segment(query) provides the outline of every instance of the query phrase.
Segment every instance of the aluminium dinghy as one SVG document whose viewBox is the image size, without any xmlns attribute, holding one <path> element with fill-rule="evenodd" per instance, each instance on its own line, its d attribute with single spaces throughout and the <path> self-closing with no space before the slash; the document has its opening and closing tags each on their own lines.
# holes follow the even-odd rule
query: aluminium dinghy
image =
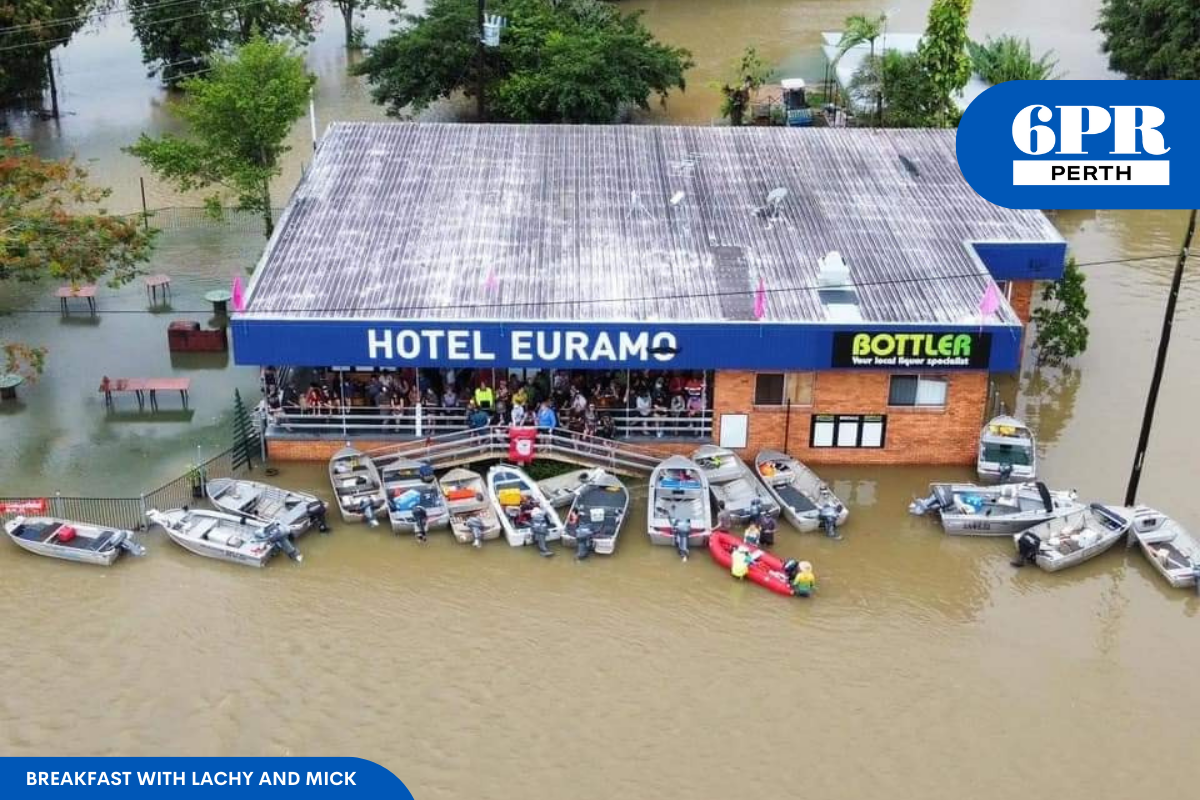
<svg viewBox="0 0 1200 800">
<path fill-rule="evenodd" d="M 336 452 L 329 463 L 329 474 L 338 508 L 345 522 L 366 522 L 373 526 L 377 524 L 376 518 L 386 510 L 386 502 L 378 469 L 370 457 L 351 447 L 345 447 Z"/>
<path fill-rule="evenodd" d="M 327 504 L 314 495 L 285 489 L 260 482 L 227 478 L 216 478 L 205 483 L 205 491 L 211 503 L 219 510 L 238 516 L 244 515 L 264 523 L 277 522 L 295 536 L 303 533 L 315 525 L 322 531 L 327 531 L 326 518 Z"/>
<path fill-rule="evenodd" d="M 781 506 L 783 515 L 794 527 L 803 532 L 823 528 L 827 536 L 840 539 L 839 529 L 848 519 L 848 510 L 844 504 L 818 475 L 795 458 L 774 450 L 759 451 L 755 459 L 755 469 L 768 490 Z"/>
<path fill-rule="evenodd" d="M 501 531 L 500 519 L 488 497 L 484 478 L 476 472 L 462 467 L 449 470 L 442 477 L 440 482 L 450 514 L 450 528 L 458 543 L 470 543 L 479 548 L 483 541 L 499 538 Z"/>
<path fill-rule="evenodd" d="M 578 491 L 587 485 L 599 475 L 603 474 L 603 470 L 598 468 L 583 469 L 573 470 L 553 477 L 538 481 L 539 488 L 550 504 L 555 508 L 564 508 L 572 504 Z"/>
<path fill-rule="evenodd" d="M 976 484 L 935 483 L 930 485 L 930 496 L 911 502 L 909 512 L 918 516 L 936 511 L 946 534 L 976 536 L 1004 536 L 1022 532 L 1031 527 L 1055 518 L 1083 510 L 1085 506 L 1077 500 L 1077 492 L 1049 490 L 1043 482 L 1021 484 L 980 485 Z"/>
<path fill-rule="evenodd" d="M 704 472 L 713 498 L 719 505 L 723 503 L 725 508 L 738 522 L 745 523 L 760 515 L 775 517 L 780 514 L 780 504 L 743 460 L 731 450 L 713 445 L 705 445 L 693 452 L 692 459 Z"/>
<path fill-rule="evenodd" d="M 675 546 L 675 526 L 688 530 L 688 547 L 701 547 L 707 543 L 712 527 L 712 511 L 707 480 L 703 471 L 696 463 L 682 456 L 675 455 L 663 460 L 651 473 L 648 504 L 648 533 L 652 544 Z"/>
<path fill-rule="evenodd" d="M 406 458 L 395 458 L 377 463 L 387 503 L 387 511 L 392 530 L 397 533 L 416 531 L 415 513 L 418 507 L 424 510 L 426 531 L 448 526 L 450 515 L 443 492 L 430 465 Z"/>
<path fill-rule="evenodd" d="M 299 563 L 304 559 L 294 545 L 287 530 L 277 523 L 265 523 L 249 518 L 219 512 L 184 508 L 166 511 L 150 510 L 146 516 L 162 528 L 175 543 L 194 554 L 227 562 L 261 568 L 277 553 L 282 552 Z"/>
<path fill-rule="evenodd" d="M 1012 563 L 1017 566 L 1032 562 L 1047 572 L 1055 572 L 1080 564 L 1101 554 L 1113 547 L 1128 532 L 1132 519 L 1131 509 L 1092 504 L 1088 507 L 1046 521 L 1012 536 L 1019 556 Z"/>
<path fill-rule="evenodd" d="M 1014 417 L 1003 415 L 991 419 L 981 430 L 977 461 L 977 473 L 980 480 L 987 482 L 1027 482 L 1035 479 L 1037 472 L 1036 444 L 1032 431 L 1020 420 Z"/>
<path fill-rule="evenodd" d="M 488 491 L 509 545 L 517 547 L 536 543 L 544 556 L 554 553 L 543 546 L 546 542 L 562 539 L 563 525 L 557 513 L 544 496 L 536 483 L 521 468 L 508 464 L 500 464 L 490 468 L 486 476 Z M 538 542 L 538 532 L 542 528 L 542 540 Z"/>
<path fill-rule="evenodd" d="M 1176 521 L 1153 508 L 1138 506 L 1133 512 L 1131 534 L 1153 566 L 1173 588 L 1194 588 L 1200 593 L 1200 545 L 1195 537 Z"/>
<path fill-rule="evenodd" d="M 592 552 L 603 555 L 611 555 L 614 551 L 629 505 L 629 491 L 618 478 L 603 471 L 599 471 L 587 485 L 579 489 L 568 514 L 568 520 L 563 533 L 563 544 L 576 548 L 577 557 L 585 558 Z"/>
<path fill-rule="evenodd" d="M 131 531 L 113 529 L 92 524 L 42 516 L 29 517 L 17 516 L 4 524 L 5 531 L 13 542 L 24 550 L 38 555 L 100 566 L 110 566 L 120 556 L 126 553 L 135 556 L 145 555 L 145 548 L 139 544 Z"/>
</svg>

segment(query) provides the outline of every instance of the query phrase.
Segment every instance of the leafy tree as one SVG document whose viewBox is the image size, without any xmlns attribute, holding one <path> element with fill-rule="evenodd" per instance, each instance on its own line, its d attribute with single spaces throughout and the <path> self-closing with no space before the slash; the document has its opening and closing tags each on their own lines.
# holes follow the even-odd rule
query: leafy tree
<svg viewBox="0 0 1200 800">
<path fill-rule="evenodd" d="M 1103 34 L 1102 50 L 1108 55 L 1110 68 L 1124 74 L 1131 79 L 1158 79 L 1191 80 L 1200 79 L 1200 18 L 1194 0 L 1104 0 L 1096 29 Z"/>
<path fill-rule="evenodd" d="M 94 283 L 106 275 L 110 286 L 126 283 L 140 273 L 139 265 L 148 260 L 154 233 L 144 231 L 136 222 L 108 215 L 104 209 L 89 210 L 108 196 L 109 190 L 90 186 L 86 172 L 69 159 L 48 162 L 32 154 L 28 144 L 15 138 L 0 139 L 0 281 L 35 281 L 50 277 L 76 285 Z M 16 342 L 4 342 L 0 344 L 8 371 L 40 372 L 46 351 Z"/>
<path fill-rule="evenodd" d="M 932 90 L 931 105 L 935 116 L 943 125 L 955 123 L 960 115 L 954 98 L 966 85 L 972 73 L 971 59 L 967 51 L 969 40 L 967 29 L 972 0 L 934 0 L 928 13 L 926 29 L 917 50 L 918 60 Z"/>
<path fill-rule="evenodd" d="M 887 86 L 887 94 L 882 110 L 882 116 L 876 118 L 882 126 L 896 128 L 933 126 L 937 123 L 930 109 L 931 87 L 915 53 L 906 53 L 890 50 L 881 55 L 865 58 L 847 86 L 847 93 L 851 99 L 875 97 L 882 87 Z"/>
<path fill-rule="evenodd" d="M 772 70 L 762 61 L 753 47 L 747 47 L 735 67 L 736 75 L 734 82 L 721 84 L 719 88 L 723 96 L 721 116 L 730 120 L 732 126 L 742 126 L 753 93 L 763 85 L 770 76 Z"/>
<path fill-rule="evenodd" d="M 883 13 L 873 17 L 857 14 L 847 17 L 844 22 L 842 35 L 839 41 L 835 64 L 851 49 L 865 43 L 869 44 L 868 60 L 864 62 L 868 76 L 875 76 L 875 80 L 864 79 L 859 88 L 868 89 L 875 98 L 877 124 L 883 125 L 883 77 L 876 59 L 875 42 L 886 31 L 887 15 Z"/>
<path fill-rule="evenodd" d="M 255 35 L 270 39 L 289 37 L 299 42 L 311 41 L 314 28 L 319 21 L 317 4 L 312 0 L 141 0 L 128 0 L 131 20 L 151 75 L 158 74 L 167 85 L 180 85 L 185 78 L 206 72 L 214 55 L 247 43 Z"/>
<path fill-rule="evenodd" d="M 1007 35 L 995 39 L 989 38 L 982 44 L 972 41 L 967 44 L 974 70 L 986 82 L 994 84 L 1017 80 L 1052 80 L 1060 77 L 1055 71 L 1057 64 L 1052 51 L 1045 53 L 1037 59 L 1033 57 L 1029 40 Z"/>
<path fill-rule="evenodd" d="M 1057 282 L 1050 282 L 1045 285 L 1041 296 L 1042 304 L 1032 312 L 1032 319 L 1037 325 L 1037 333 L 1033 346 L 1037 350 L 1039 364 L 1061 365 L 1084 352 L 1087 348 L 1089 332 L 1086 321 L 1090 313 L 1087 304 L 1086 277 L 1072 256 L 1067 262 L 1063 277 Z"/>
<path fill-rule="evenodd" d="M 50 84 L 57 116 L 56 95 L 53 79 L 51 51 L 64 43 L 86 24 L 88 12 L 92 10 L 95 0 L 10 0 L 0 3 L 0 101 L 9 102 L 22 99 L 38 98 Z"/>
<path fill-rule="evenodd" d="M 664 101 L 671 88 L 685 88 L 684 72 L 693 65 L 689 51 L 659 43 L 642 24 L 637 13 L 626 13 L 600 0 L 492 0 L 488 11 L 508 19 L 500 47 L 488 49 L 483 70 L 494 110 L 503 118 L 525 122 L 609 123 L 629 103 L 647 109 L 652 93 Z M 472 0 L 429 0 L 424 16 L 406 15 L 407 26 L 378 43 L 354 71 L 368 77 L 375 101 L 386 105 L 389 114 L 399 115 L 407 106 L 419 110 L 460 90 L 474 97 L 478 80 L 476 3 Z"/>
<path fill-rule="evenodd" d="M 280 157 L 291 149 L 284 142 L 295 121 L 304 115 L 315 78 L 306 72 L 302 56 L 292 53 L 289 45 L 255 38 L 230 57 L 216 57 L 210 74 L 185 80 L 183 86 L 188 95 L 175 112 L 188 124 L 193 138 L 183 138 L 168 134 L 154 140 L 143 133 L 135 145 L 125 150 L 140 158 L 159 176 L 174 181 L 182 191 L 214 187 L 236 193 L 239 209 L 259 212 L 263 216 L 265 235 L 269 237 L 274 229 L 269 182 L 280 174 Z M 218 217 L 222 206 L 219 193 L 205 199 L 209 210 Z"/>
<path fill-rule="evenodd" d="M 399 14 L 405 7 L 404 0 L 333 0 L 333 4 L 337 7 L 341 14 L 345 25 L 345 42 L 347 49 L 353 49 L 361 45 L 357 35 L 354 20 L 355 14 L 373 8 L 391 11 L 395 14 Z"/>
</svg>

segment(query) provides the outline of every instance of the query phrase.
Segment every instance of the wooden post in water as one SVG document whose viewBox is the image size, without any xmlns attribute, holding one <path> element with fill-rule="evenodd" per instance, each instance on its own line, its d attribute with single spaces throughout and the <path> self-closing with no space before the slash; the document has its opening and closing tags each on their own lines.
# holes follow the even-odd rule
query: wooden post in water
<svg viewBox="0 0 1200 800">
<path fill-rule="evenodd" d="M 148 210 L 144 180 L 144 176 L 139 176 L 139 181 L 141 197 L 141 201 L 143 210 L 143 219 L 144 227 L 147 232 L 149 231 L 148 222 Z"/>
<path fill-rule="evenodd" d="M 53 118 L 57 120 L 59 117 L 59 108 L 57 90 L 56 78 L 54 74 L 54 67 L 52 53 L 47 50 L 46 57 L 46 68 L 51 98 L 52 114 Z"/>
<path fill-rule="evenodd" d="M 485 91 L 485 79 L 484 75 L 485 63 L 485 48 L 484 33 L 485 11 L 485 0 L 478 0 L 477 18 L 478 32 L 477 55 L 477 112 L 478 122 L 486 122 Z"/>
<path fill-rule="evenodd" d="M 1155 408 L 1171 336 L 1174 316 L 1184 268 L 1188 257 L 1197 222 L 1197 210 L 1191 210 L 1184 240 L 1178 258 L 1166 307 L 1153 375 L 1149 390 L 1139 439 L 1125 498 L 1125 506 L 1135 506 L 1138 487 L 1150 436 Z"/>
</svg>

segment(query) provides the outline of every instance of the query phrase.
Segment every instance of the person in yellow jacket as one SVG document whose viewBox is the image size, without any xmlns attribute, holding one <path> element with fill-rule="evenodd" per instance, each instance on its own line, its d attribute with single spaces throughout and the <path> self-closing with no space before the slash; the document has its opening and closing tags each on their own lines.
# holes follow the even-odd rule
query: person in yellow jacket
<svg viewBox="0 0 1200 800">
<path fill-rule="evenodd" d="M 474 400 L 478 408 L 485 410 L 490 412 L 494 404 L 494 392 L 486 382 L 481 382 L 474 392 Z"/>
<path fill-rule="evenodd" d="M 816 578 L 811 563 L 806 561 L 797 562 L 790 559 L 784 566 L 784 570 L 790 580 L 793 596 L 808 597 L 816 590 Z"/>
<path fill-rule="evenodd" d="M 748 573 L 750 567 L 757 559 L 761 555 L 761 551 L 753 551 L 744 545 L 740 545 L 733 550 L 731 557 L 731 575 L 736 578 L 743 579 Z"/>
</svg>

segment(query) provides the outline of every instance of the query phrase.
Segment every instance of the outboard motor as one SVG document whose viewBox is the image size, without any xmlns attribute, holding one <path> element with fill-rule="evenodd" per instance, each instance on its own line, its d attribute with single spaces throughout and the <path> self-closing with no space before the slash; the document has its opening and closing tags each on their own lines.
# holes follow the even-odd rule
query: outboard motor
<svg viewBox="0 0 1200 800">
<path fill-rule="evenodd" d="M 327 506 L 323 501 L 317 500 L 309 504 L 307 508 L 307 515 L 311 525 L 315 526 L 320 533 L 328 533 L 329 529 L 326 518 L 327 510 Z"/>
<path fill-rule="evenodd" d="M 538 548 L 540 554 L 544 557 L 554 556 L 554 552 L 548 548 L 547 541 L 547 537 L 549 532 L 545 512 L 539 508 L 534 510 L 531 521 L 530 526 L 534 542 Z"/>
<path fill-rule="evenodd" d="M 675 520 L 671 522 L 674 539 L 674 542 L 682 561 L 687 562 L 689 554 L 689 539 L 691 532 L 691 527 L 690 520 Z"/>
<path fill-rule="evenodd" d="M 594 550 L 594 542 L 593 540 L 594 532 L 590 525 L 582 524 L 577 527 L 575 534 L 576 540 L 576 560 L 582 560 L 587 559 Z"/>
<path fill-rule="evenodd" d="M 1008 482 L 1011 478 L 1014 467 L 1011 462 L 1002 462 L 999 468 L 999 478 L 1001 482 Z"/>
<path fill-rule="evenodd" d="M 842 505 L 826 504 L 818 510 L 818 519 L 828 538 L 840 539 L 841 537 L 837 530 L 837 521 L 843 509 Z"/>
<path fill-rule="evenodd" d="M 379 524 L 376 518 L 374 503 L 370 497 L 365 497 L 360 500 L 359 508 L 364 517 L 364 521 L 370 528 L 378 527 Z"/>
<path fill-rule="evenodd" d="M 1193 575 L 1195 580 L 1194 587 L 1198 595 L 1200 595 L 1200 563 L 1193 562 Z"/>
<path fill-rule="evenodd" d="M 932 493 L 926 498 L 914 499 L 909 507 L 909 513 L 916 516 L 922 516 L 931 511 L 939 509 L 941 505 L 936 493 Z"/>
<path fill-rule="evenodd" d="M 291 540 L 288 532 L 279 525 L 273 524 L 267 531 L 267 542 L 275 546 L 290 558 L 298 563 L 302 562 L 303 558 Z"/>
<path fill-rule="evenodd" d="M 1037 556 L 1040 551 L 1041 541 L 1039 537 L 1032 533 L 1027 531 L 1020 536 L 1017 541 L 1018 556 L 1012 560 L 1012 566 L 1020 568 L 1027 564 L 1035 563 Z"/>
<path fill-rule="evenodd" d="M 126 551 L 130 555 L 139 557 L 146 555 L 146 548 L 138 542 L 130 532 L 126 531 L 121 531 L 117 533 L 112 542 L 113 546 L 118 547 Z"/>
<path fill-rule="evenodd" d="M 467 520 L 466 525 L 472 536 L 472 543 L 474 548 L 481 548 L 484 535 L 484 529 L 482 520 L 477 516 L 472 516 Z"/>
</svg>

